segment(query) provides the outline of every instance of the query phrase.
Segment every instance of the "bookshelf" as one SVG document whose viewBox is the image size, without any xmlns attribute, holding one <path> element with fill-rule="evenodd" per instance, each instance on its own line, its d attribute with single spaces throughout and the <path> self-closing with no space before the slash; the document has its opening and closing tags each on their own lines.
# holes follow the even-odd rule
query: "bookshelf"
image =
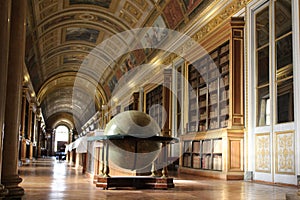
<svg viewBox="0 0 300 200">
<path fill-rule="evenodd" d="M 244 90 L 243 83 L 243 58 L 244 22 L 243 18 L 230 18 L 199 43 L 208 53 L 194 53 L 193 61 L 187 64 L 185 68 L 185 74 L 189 86 L 185 86 L 186 90 L 186 104 L 185 133 L 180 136 L 181 141 L 181 151 L 183 156 L 180 163 L 180 172 L 229 180 L 236 179 L 240 180 L 244 178 L 243 153 L 244 125 L 243 110 L 244 112 L 243 95 Z M 192 146 L 188 151 L 185 149 L 186 141 Z"/>
<path fill-rule="evenodd" d="M 191 159 L 193 154 L 192 151 L 192 141 L 184 141 L 183 150 L 184 148 L 183 161 L 183 165 L 184 167 L 188 167 L 188 168 L 192 167 L 192 161 Z"/>
<path fill-rule="evenodd" d="M 229 81 L 230 77 L 229 68 L 229 41 L 226 41 L 207 55 L 199 59 L 188 66 L 189 94 L 189 112 L 188 131 L 191 132 L 205 131 L 211 129 L 223 128 L 228 126 L 229 112 Z"/>
<path fill-rule="evenodd" d="M 159 85 L 153 89 L 146 94 L 146 113 L 150 115 L 158 124 L 161 128 L 162 126 L 162 114 L 163 96 L 163 86 L 161 85 Z"/>
<path fill-rule="evenodd" d="M 183 161 L 182 166 L 190 168 L 208 170 L 222 171 L 222 138 L 218 138 L 216 139 L 192 140 L 193 141 L 184 141 L 184 157 Z"/>
<path fill-rule="evenodd" d="M 124 106 L 124 111 L 131 110 L 138 110 L 139 108 L 139 97 L 140 99 L 139 95 L 140 96 L 139 92 L 134 92 L 131 97 L 127 105 L 128 106 Z"/>
</svg>

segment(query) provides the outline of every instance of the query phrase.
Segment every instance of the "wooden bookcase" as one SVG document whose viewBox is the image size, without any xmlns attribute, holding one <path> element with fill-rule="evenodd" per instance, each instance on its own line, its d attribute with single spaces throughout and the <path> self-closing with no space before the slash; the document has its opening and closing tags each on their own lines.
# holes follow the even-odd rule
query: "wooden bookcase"
<svg viewBox="0 0 300 200">
<path fill-rule="evenodd" d="M 162 126 L 162 114 L 163 96 L 163 87 L 162 85 L 158 85 L 157 87 L 146 93 L 146 113 L 150 115 L 158 124 L 161 128 Z"/>
<path fill-rule="evenodd" d="M 139 92 L 134 92 L 131 97 L 128 105 L 124 107 L 124 111 L 133 110 L 138 110 L 139 108 Z"/>
<path fill-rule="evenodd" d="M 216 139 L 191 140 L 185 141 L 184 142 L 184 147 L 183 147 L 185 152 L 183 156 L 182 163 L 183 161 L 182 166 L 195 169 L 211 170 L 222 171 L 222 138 L 218 138 Z"/>
<path fill-rule="evenodd" d="M 228 126 L 229 112 L 229 80 L 230 76 L 229 69 L 229 41 L 227 41 L 207 55 L 201 58 L 192 64 L 188 64 L 188 78 L 190 86 L 189 87 L 189 111 L 188 132 L 205 131 L 209 129 L 214 129 L 226 127 Z"/>
<path fill-rule="evenodd" d="M 172 70 L 170 69 L 164 69 L 162 73 L 157 76 L 154 76 L 152 81 L 154 82 L 158 82 L 162 83 L 158 85 L 156 84 L 149 84 L 145 85 L 144 90 L 144 111 L 155 119 L 158 124 L 161 128 L 161 135 L 166 136 L 171 136 L 171 127 L 170 129 L 171 123 L 170 124 L 171 114 L 171 90 L 168 88 L 171 88 L 172 78 Z"/>
<path fill-rule="evenodd" d="M 231 18 L 218 28 L 200 43 L 208 53 L 202 53 L 201 56 L 195 58 L 193 62 L 186 65 L 186 77 L 188 81 L 186 106 L 188 110 L 186 122 L 186 132 L 181 137 L 181 151 L 180 172 L 225 179 L 243 179 L 243 148 L 244 126 L 243 109 L 244 111 L 243 98 L 243 60 L 244 20 L 241 18 Z"/>
</svg>

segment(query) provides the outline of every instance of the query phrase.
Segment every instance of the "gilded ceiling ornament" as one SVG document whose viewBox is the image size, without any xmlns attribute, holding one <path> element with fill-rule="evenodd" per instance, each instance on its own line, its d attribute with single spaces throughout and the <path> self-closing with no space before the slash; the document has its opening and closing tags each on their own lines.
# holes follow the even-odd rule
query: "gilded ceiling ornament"
<svg viewBox="0 0 300 200">
<path fill-rule="evenodd" d="M 197 31 L 191 38 L 200 43 L 207 35 L 227 19 L 233 15 L 244 7 L 250 2 L 253 0 L 241 0 L 243 1 L 238 0 L 234 0 L 228 5 L 215 17 L 211 20 L 204 26 Z M 168 64 L 166 63 L 170 64 L 172 62 L 171 57 L 172 56 L 168 56 L 166 59 L 167 62 L 164 63 Z M 183 47 L 180 51 L 185 51 L 183 50 L 187 47 Z M 186 45 L 187 44 L 183 45 L 186 46 Z"/>
</svg>

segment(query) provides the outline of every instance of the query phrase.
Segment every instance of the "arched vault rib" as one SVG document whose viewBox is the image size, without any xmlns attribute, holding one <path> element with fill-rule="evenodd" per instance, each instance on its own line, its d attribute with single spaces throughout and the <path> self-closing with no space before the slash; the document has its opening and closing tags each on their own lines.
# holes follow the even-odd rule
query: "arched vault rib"
<svg viewBox="0 0 300 200">
<path fill-rule="evenodd" d="M 50 116 L 49 116 L 46 122 L 47 126 L 48 126 L 54 129 L 55 128 L 59 125 L 65 125 L 71 130 L 75 128 L 76 121 L 79 121 L 71 114 L 73 113 L 60 112 L 58 112 L 54 114 Z"/>
<path fill-rule="evenodd" d="M 93 98 L 88 96 L 86 92 L 82 90 L 77 90 L 75 96 L 70 94 L 73 93 L 73 89 L 69 87 L 65 87 L 58 90 L 54 91 L 48 95 L 44 100 L 41 105 L 45 119 L 47 120 L 48 118 L 56 113 L 71 113 L 75 120 L 74 119 L 76 129 L 80 129 L 83 124 L 91 117 L 92 117 L 99 108 L 96 108 L 95 102 Z"/>
<path fill-rule="evenodd" d="M 88 19 L 85 19 L 85 21 L 90 23 L 94 23 L 101 26 L 104 24 L 108 30 L 112 30 L 112 25 L 117 27 L 115 28 L 118 29 L 118 32 L 126 30 L 128 30 L 132 27 L 130 27 L 121 20 L 119 19 L 115 16 L 110 13 L 100 9 L 96 9 L 91 7 L 87 7 L 83 10 L 84 9 L 74 8 L 64 9 L 47 18 L 37 25 L 43 31 L 43 35 L 56 28 L 56 25 L 62 23 L 66 23 L 70 22 L 73 23 L 77 21 L 82 21 L 83 19 L 79 17 L 75 17 L 78 16 L 85 15 L 85 16 L 89 15 L 92 16 Z M 73 20 L 71 16 L 75 15 L 75 16 Z M 108 22 L 104 23 L 103 23 L 104 21 L 105 20 Z M 115 31 L 111 31 L 115 33 L 117 32 Z M 61 19 L 65 19 L 66 20 L 61 20 Z M 47 28 L 48 26 L 48 29 L 44 29 Z M 50 25 L 53 24 L 53 26 Z M 97 20 L 99 21 L 94 21 Z M 60 23 L 55 23 L 58 22 Z"/>
</svg>

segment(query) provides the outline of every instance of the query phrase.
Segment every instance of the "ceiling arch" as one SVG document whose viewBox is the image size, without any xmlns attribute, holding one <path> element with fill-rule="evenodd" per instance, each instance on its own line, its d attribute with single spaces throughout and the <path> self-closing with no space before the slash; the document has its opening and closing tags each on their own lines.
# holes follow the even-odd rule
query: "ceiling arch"
<svg viewBox="0 0 300 200">
<path fill-rule="evenodd" d="M 108 103 L 117 81 L 134 65 L 149 61 L 155 56 L 144 49 L 138 38 L 129 34 L 130 38 L 126 37 L 122 38 L 113 37 L 120 33 L 144 27 L 155 26 L 166 28 L 183 30 L 185 26 L 195 15 L 194 10 L 203 10 L 211 1 L 197 0 L 193 1 L 179 0 L 28 0 L 28 19 L 26 41 L 26 65 L 46 122 L 52 126 L 58 124 L 60 120 L 64 123 L 73 124 L 76 129 L 89 118 L 92 112 L 100 109 L 102 104 Z M 106 40 L 112 37 L 114 40 Z M 127 51 L 133 49 L 131 53 Z"/>
<path fill-rule="evenodd" d="M 72 130 L 75 128 L 75 124 L 77 119 L 75 119 L 71 113 L 67 113 L 65 112 L 61 113 L 58 112 L 53 115 L 52 115 L 47 119 L 46 123 L 53 129 L 60 125 L 64 125 L 68 127 L 71 131 Z"/>
<path fill-rule="evenodd" d="M 98 83 L 96 80 L 91 79 L 91 77 L 86 75 L 82 73 L 72 72 L 63 72 L 65 73 L 60 73 L 53 76 L 46 81 L 44 83 L 40 88 L 38 92 L 37 97 L 38 101 L 41 102 L 45 99 L 44 98 L 52 92 L 62 87 L 73 87 L 74 85 L 75 79 L 79 83 L 75 85 L 80 88 L 81 88 L 87 92 L 89 96 L 95 96 L 98 102 L 100 102 L 102 98 L 103 102 L 107 102 L 107 99 L 104 91 L 102 87 Z"/>
</svg>

